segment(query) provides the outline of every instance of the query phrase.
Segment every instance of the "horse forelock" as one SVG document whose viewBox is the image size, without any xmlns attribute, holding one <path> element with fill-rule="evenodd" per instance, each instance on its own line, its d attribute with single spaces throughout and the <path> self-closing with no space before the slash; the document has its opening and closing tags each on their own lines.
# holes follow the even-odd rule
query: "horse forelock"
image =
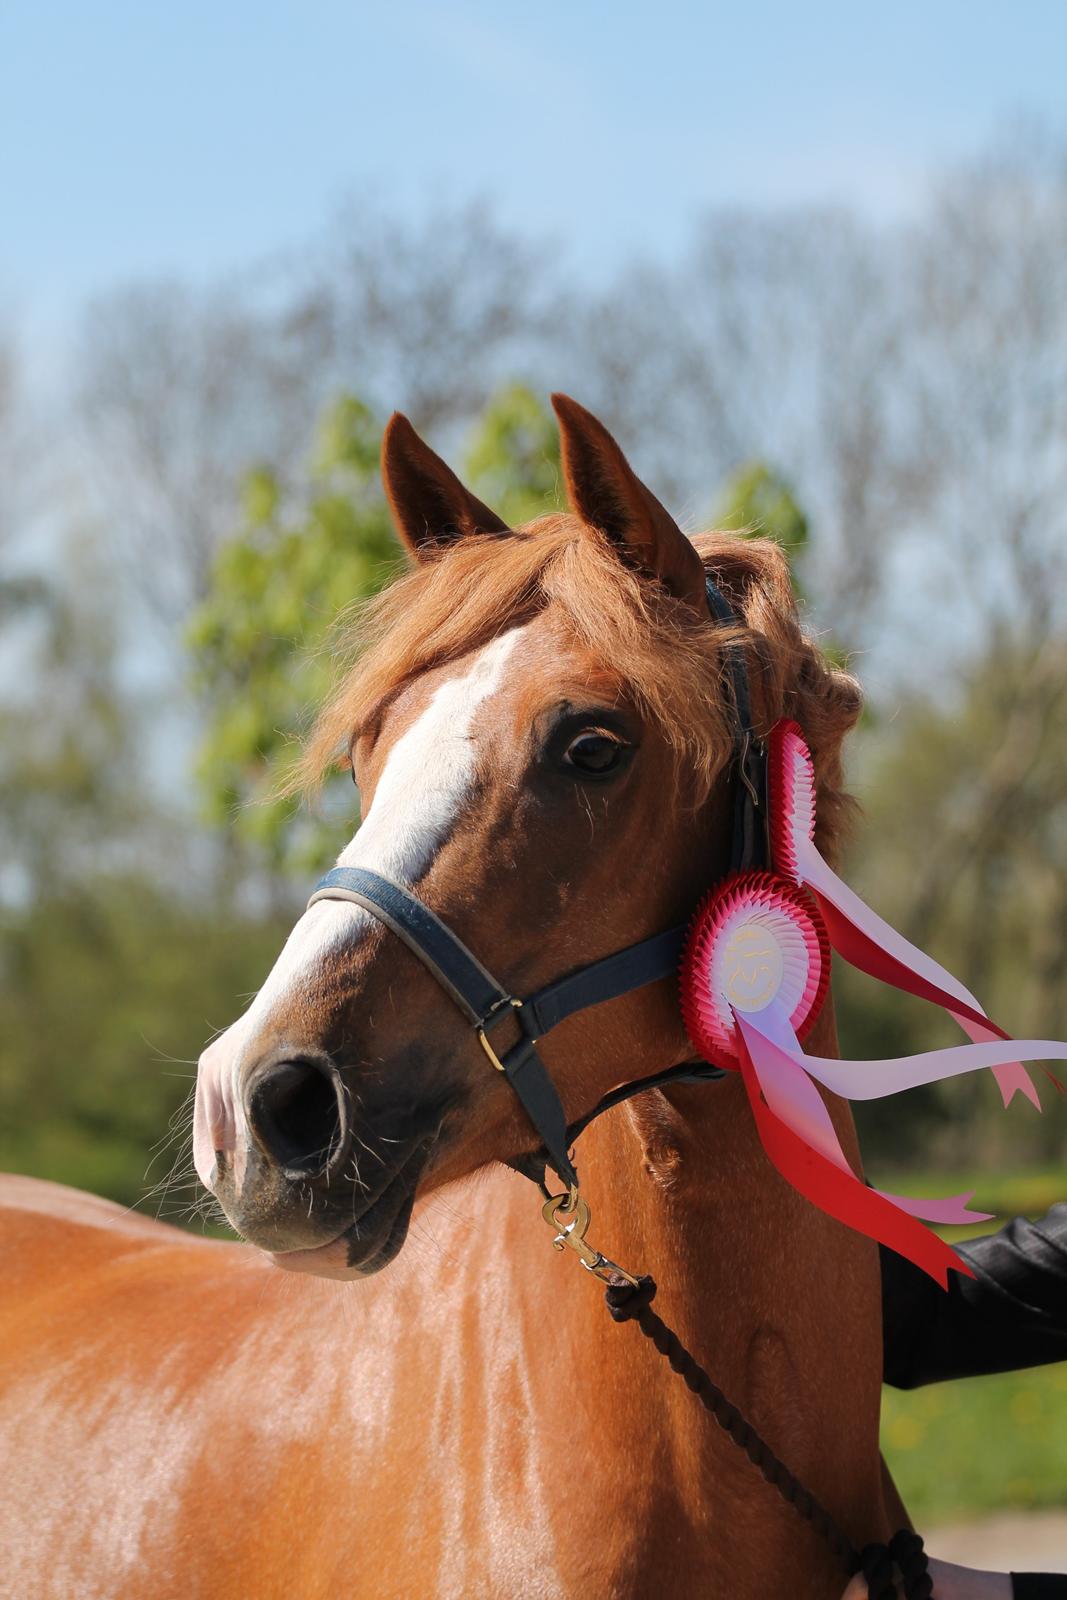
<svg viewBox="0 0 1067 1600">
<path fill-rule="evenodd" d="M 417 676 L 456 661 L 552 608 L 567 646 L 589 667 L 606 670 L 666 741 L 674 757 L 679 786 L 697 803 L 706 798 L 732 752 L 732 709 L 723 670 L 723 646 L 732 635 L 748 647 L 757 712 L 765 732 L 783 715 L 802 726 L 814 753 L 819 790 L 820 846 L 832 857 L 849 814 L 841 767 L 841 742 L 860 714 L 861 696 L 855 680 L 832 665 L 801 625 L 784 554 L 774 541 L 713 532 L 696 536 L 695 547 L 730 599 L 739 617 L 737 630 L 713 628 L 689 606 L 621 561 L 610 541 L 567 513 L 542 517 L 503 537 L 468 537 L 446 548 L 437 559 L 420 565 L 343 618 L 338 628 L 339 679 L 334 693 L 319 713 L 292 786 L 313 790 L 332 767 L 347 764 L 353 734 L 375 724 L 391 701 Z"/>
</svg>

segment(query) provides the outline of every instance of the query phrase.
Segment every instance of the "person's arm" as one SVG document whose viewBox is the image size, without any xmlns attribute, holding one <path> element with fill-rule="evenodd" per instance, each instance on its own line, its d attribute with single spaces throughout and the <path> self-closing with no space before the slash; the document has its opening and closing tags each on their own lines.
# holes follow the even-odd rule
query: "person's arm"
<svg viewBox="0 0 1067 1600">
<path fill-rule="evenodd" d="M 930 1559 L 929 1574 L 934 1583 L 934 1600 L 1062 1600 L 1067 1591 L 1067 1577 L 1036 1574 L 999 1574 L 971 1569 Z M 842 1600 L 868 1600 L 869 1591 L 862 1575 L 851 1580 Z"/>
<path fill-rule="evenodd" d="M 1038 1222 L 1016 1217 L 997 1233 L 972 1239 L 956 1247 L 975 1272 L 974 1279 L 950 1272 L 947 1292 L 913 1264 L 883 1246 L 881 1253 L 883 1300 L 883 1365 L 885 1382 L 904 1390 L 937 1381 L 1019 1369 L 1067 1359 L 1067 1204 L 1059 1203 Z"/>
</svg>

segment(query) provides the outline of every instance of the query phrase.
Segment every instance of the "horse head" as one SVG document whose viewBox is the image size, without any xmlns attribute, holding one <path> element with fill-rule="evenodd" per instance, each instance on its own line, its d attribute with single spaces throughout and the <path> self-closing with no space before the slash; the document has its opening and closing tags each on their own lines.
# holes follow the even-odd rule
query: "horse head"
<svg viewBox="0 0 1067 1600">
<path fill-rule="evenodd" d="M 338 864 L 368 869 L 410 889 L 517 995 L 682 921 L 729 862 L 732 723 L 723 651 L 738 644 L 748 660 L 754 725 L 765 730 L 784 714 L 801 722 L 815 756 L 825 849 L 841 818 L 839 742 L 859 711 L 858 691 L 801 634 L 784 559 L 773 543 L 711 534 L 692 542 L 634 473 L 610 433 L 575 401 L 556 396 L 569 511 L 510 528 L 469 492 L 399 415 L 391 419 L 382 446 L 383 485 L 412 566 L 365 614 L 363 653 L 321 715 L 305 758 L 309 775 L 339 758 L 351 767 L 363 820 Z M 402 1248 L 414 1200 L 493 1161 L 516 1160 L 539 1142 L 503 1074 L 494 1070 L 480 1039 L 423 964 L 358 903 L 329 899 L 308 906 L 249 1010 L 205 1050 L 199 1065 L 194 1131 L 196 1169 L 238 1231 L 289 1269 L 347 1278 L 378 1271 Z M 612 1088 L 691 1055 L 669 978 L 568 1018 L 539 1048 L 569 1120 L 584 1114 Z M 705 572 L 711 570 L 739 620 L 725 629 L 708 617 Z"/>
</svg>

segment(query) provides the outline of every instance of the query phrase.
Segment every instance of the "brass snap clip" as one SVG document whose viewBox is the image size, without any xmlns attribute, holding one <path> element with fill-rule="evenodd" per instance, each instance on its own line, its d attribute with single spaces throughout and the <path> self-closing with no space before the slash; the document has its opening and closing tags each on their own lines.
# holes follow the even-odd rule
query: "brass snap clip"
<svg viewBox="0 0 1067 1600">
<path fill-rule="evenodd" d="M 585 1237 L 591 1218 L 589 1204 L 580 1196 L 577 1188 L 572 1185 L 567 1192 L 549 1198 L 542 1208 L 542 1217 L 556 1232 L 552 1247 L 560 1251 L 569 1249 L 575 1252 L 584 1268 L 606 1282 L 617 1276 L 636 1288 L 638 1280 L 590 1245 Z"/>
</svg>

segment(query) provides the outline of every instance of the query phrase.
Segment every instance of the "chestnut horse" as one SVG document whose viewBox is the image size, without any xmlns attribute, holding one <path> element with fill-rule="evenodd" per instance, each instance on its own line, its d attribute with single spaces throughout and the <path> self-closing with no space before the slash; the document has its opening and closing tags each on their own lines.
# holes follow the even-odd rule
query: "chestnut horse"
<svg viewBox="0 0 1067 1600">
<path fill-rule="evenodd" d="M 248 1244 L 200 1241 L 96 1199 L 25 1179 L 6 1183 L 3 1399 L 6 1593 L 85 1600 L 550 1597 L 841 1595 L 846 1577 L 817 1534 L 763 1480 L 634 1328 L 612 1325 L 594 1279 L 551 1249 L 534 1188 L 505 1165 L 538 1144 L 519 1102 L 444 991 L 399 940 L 357 905 L 328 900 L 304 913 L 251 1008 L 201 1057 L 194 1135 L 196 1167 Z M 610 434 L 575 402 L 557 398 L 570 511 L 510 530 L 395 416 L 383 443 L 384 488 L 414 568 L 369 609 L 366 651 L 321 717 L 307 754 L 308 776 L 343 754 L 361 793 L 364 823 L 340 858 L 407 883 L 518 994 L 683 920 L 728 864 L 733 773 L 724 639 L 745 649 L 759 729 L 787 715 L 801 724 L 817 763 L 821 851 L 831 859 L 845 816 L 839 749 L 859 710 L 859 690 L 801 633 L 784 559 L 771 543 L 710 534 L 690 541 L 632 471 Z M 904 1518 L 879 1460 L 880 1326 L 878 1249 L 801 1200 L 764 1158 L 740 1078 L 648 1091 L 595 1123 L 579 1149 L 597 1245 L 632 1271 L 656 1274 L 661 1313 L 858 1547 L 889 1535 Z M 543 1059 L 572 1119 L 613 1088 L 690 1057 L 673 981 L 664 980 L 573 1016 L 543 1041 Z M 706 569 L 731 601 L 738 627 L 715 627 L 704 606 Z M 836 1129 L 857 1170 L 860 1156 L 847 1108 L 827 1095 Z M 827 1003 L 810 1048 L 835 1053 L 835 1021 Z"/>
</svg>

